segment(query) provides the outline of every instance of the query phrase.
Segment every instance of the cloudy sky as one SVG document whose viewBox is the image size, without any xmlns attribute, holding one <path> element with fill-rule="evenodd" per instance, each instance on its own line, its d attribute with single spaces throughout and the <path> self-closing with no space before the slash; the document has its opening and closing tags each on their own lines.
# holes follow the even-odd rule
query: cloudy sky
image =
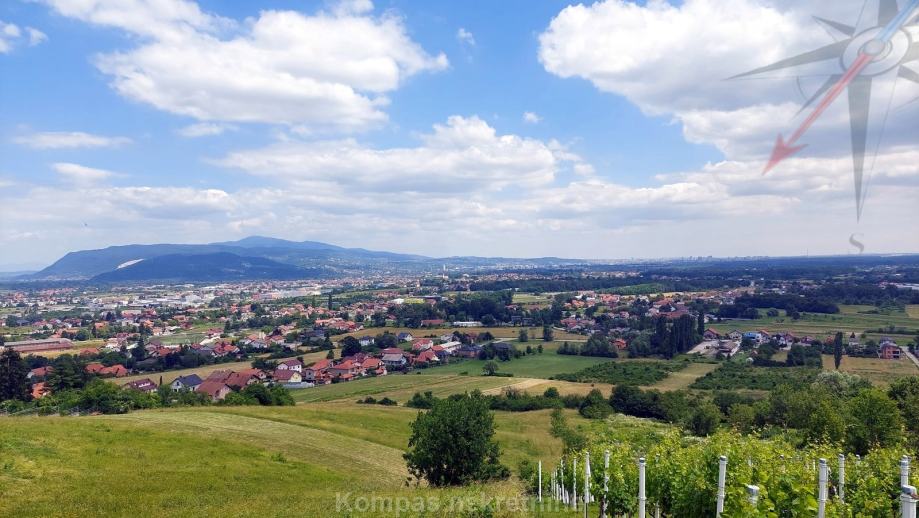
<svg viewBox="0 0 919 518">
<path fill-rule="evenodd" d="M 857 253 L 850 237 L 872 252 L 919 252 L 919 84 L 903 77 L 919 76 L 919 27 L 907 27 L 894 43 L 907 45 L 901 67 L 874 80 L 873 126 L 863 215 L 857 219 L 847 97 L 843 95 L 800 142 L 809 146 L 765 176 L 761 174 L 778 134 L 789 135 L 807 114 L 800 107 L 828 77 L 843 70 L 836 59 L 797 69 L 734 80 L 731 76 L 849 38 L 814 15 L 865 30 L 876 25 L 877 0 L 769 0 L 603 1 L 588 5 L 554 1 L 267 0 L 240 2 L 173 0 L 9 0 L 0 7 L 0 270 L 41 267 L 72 250 L 131 243 L 224 241 L 254 234 L 431 255 L 559 256 L 597 258 L 835 254 Z"/>
</svg>

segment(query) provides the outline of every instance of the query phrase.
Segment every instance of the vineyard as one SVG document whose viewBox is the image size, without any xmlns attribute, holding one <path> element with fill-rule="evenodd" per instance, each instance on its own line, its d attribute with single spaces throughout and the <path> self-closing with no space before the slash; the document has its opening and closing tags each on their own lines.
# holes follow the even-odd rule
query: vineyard
<svg viewBox="0 0 919 518">
<path fill-rule="evenodd" d="M 599 515 L 603 509 L 612 516 L 626 515 L 698 518 L 714 516 L 721 506 L 721 517 L 882 517 L 901 516 L 901 486 L 909 485 L 908 460 L 901 464 L 907 450 L 896 448 L 877 449 L 862 457 L 852 455 L 843 457 L 831 445 L 797 448 L 781 440 L 761 440 L 723 431 L 706 439 L 686 438 L 675 432 L 668 432 L 654 440 L 623 443 L 615 441 L 595 441 L 586 448 L 569 454 L 542 476 L 542 491 L 567 506 L 582 509 L 585 498 L 590 502 L 589 516 Z M 719 477 L 723 480 L 723 491 L 719 491 Z M 916 499 L 908 497 L 914 510 Z M 817 459 L 829 459 L 825 465 Z"/>
</svg>

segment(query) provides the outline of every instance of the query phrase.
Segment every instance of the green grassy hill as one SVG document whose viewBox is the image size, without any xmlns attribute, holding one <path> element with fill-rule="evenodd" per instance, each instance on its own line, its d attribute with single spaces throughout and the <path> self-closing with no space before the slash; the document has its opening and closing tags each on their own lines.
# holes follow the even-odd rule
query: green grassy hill
<svg viewBox="0 0 919 518">
<path fill-rule="evenodd" d="M 406 471 L 402 456 L 416 410 L 399 407 L 378 407 L 339 402 L 283 407 L 198 408 L 137 412 L 125 415 L 75 418 L 45 417 L 7 418 L 0 429 L 0 516 L 336 516 L 336 494 L 396 496 L 448 499 L 454 496 L 477 497 L 482 494 L 509 498 L 522 495 L 522 487 L 514 479 L 481 487 L 442 489 L 405 487 Z M 517 463 L 524 458 L 554 463 L 561 454 L 561 443 L 550 435 L 548 411 L 519 414 L 496 414 L 497 438 L 502 448 L 502 461 L 516 472 Z M 583 422 L 574 412 L 568 412 L 571 423 Z"/>
</svg>

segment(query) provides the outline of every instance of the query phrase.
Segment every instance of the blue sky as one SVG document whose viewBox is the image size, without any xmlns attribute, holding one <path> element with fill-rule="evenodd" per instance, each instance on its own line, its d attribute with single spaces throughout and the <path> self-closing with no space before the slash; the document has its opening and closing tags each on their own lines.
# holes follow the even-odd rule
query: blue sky
<svg viewBox="0 0 919 518">
<path fill-rule="evenodd" d="M 816 12 L 848 17 L 861 3 L 690 0 L 679 4 L 609 1 L 569 8 L 569 2 L 291 1 L 230 2 L 177 0 L 53 0 L 13 1 L 0 5 L 0 225 L 1 269 L 39 267 L 72 250 L 138 242 L 209 242 L 258 234 L 435 255 L 579 256 L 597 258 L 852 252 L 847 239 L 857 233 L 870 243 L 869 251 L 916 251 L 918 238 L 891 231 L 886 221 L 917 216 L 907 197 L 917 186 L 913 159 L 917 132 L 908 122 L 892 122 L 899 135 L 879 149 L 875 196 L 897 195 L 867 208 L 863 221 L 853 218 L 843 112 L 831 114 L 813 137 L 816 149 L 766 180 L 757 175 L 777 133 L 791 130 L 800 96 L 793 78 L 731 83 L 726 77 L 827 42 L 828 35 L 809 18 Z M 753 234 L 760 239 L 741 245 L 736 237 Z M 917 112 L 906 102 L 902 118 Z"/>
</svg>

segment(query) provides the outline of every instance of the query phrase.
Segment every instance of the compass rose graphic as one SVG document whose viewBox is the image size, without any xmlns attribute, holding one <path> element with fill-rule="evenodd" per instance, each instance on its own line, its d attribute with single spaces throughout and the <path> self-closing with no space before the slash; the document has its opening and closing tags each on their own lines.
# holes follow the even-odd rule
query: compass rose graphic
<svg viewBox="0 0 919 518">
<path fill-rule="evenodd" d="M 767 73 L 804 67 L 823 62 L 836 65 L 825 81 L 804 104 L 801 111 L 811 109 L 810 114 L 787 140 L 780 134 L 763 174 L 767 173 L 807 145 L 798 143 L 811 127 L 843 93 L 847 93 L 849 114 L 857 215 L 860 221 L 864 200 L 864 181 L 867 154 L 876 155 L 898 80 L 919 84 L 919 39 L 913 32 L 919 10 L 919 0 L 867 0 L 856 26 L 820 18 L 814 18 L 835 36 L 837 42 L 739 75 L 732 79 L 759 76 Z"/>
</svg>

